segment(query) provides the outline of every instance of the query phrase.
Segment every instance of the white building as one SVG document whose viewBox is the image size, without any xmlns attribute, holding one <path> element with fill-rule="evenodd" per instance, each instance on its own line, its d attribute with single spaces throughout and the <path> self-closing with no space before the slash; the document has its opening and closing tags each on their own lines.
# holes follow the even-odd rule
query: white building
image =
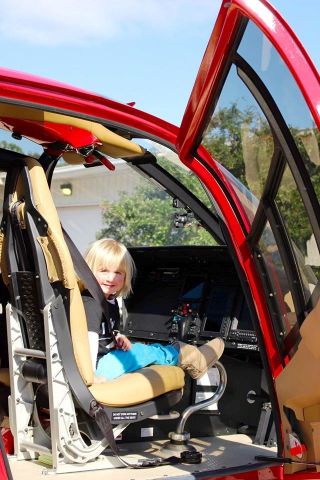
<svg viewBox="0 0 320 480">
<path fill-rule="evenodd" d="M 79 249 L 83 254 L 88 245 L 96 239 L 97 232 L 103 227 L 102 216 L 102 210 L 104 201 L 113 202 L 119 200 L 121 192 L 132 193 L 138 184 L 141 183 L 141 176 L 136 173 L 122 160 L 112 160 L 115 167 L 115 171 L 110 171 L 104 166 L 86 168 L 82 165 L 63 166 L 55 169 L 51 187 L 53 197 L 61 222 L 63 226 Z M 2 216 L 2 206 L 4 191 L 5 173 L 0 173 L 0 219 Z"/>
<path fill-rule="evenodd" d="M 104 166 L 100 166 L 92 168 L 86 168 L 82 165 L 66 166 L 55 169 L 51 187 L 53 197 L 62 225 L 71 237 L 79 249 L 82 254 L 90 243 L 96 239 L 96 233 L 103 227 L 102 218 L 103 201 L 113 202 L 118 200 L 121 192 L 132 193 L 141 180 L 141 177 L 130 168 L 124 160 L 113 160 L 115 167 L 115 171 L 110 171 Z"/>
</svg>

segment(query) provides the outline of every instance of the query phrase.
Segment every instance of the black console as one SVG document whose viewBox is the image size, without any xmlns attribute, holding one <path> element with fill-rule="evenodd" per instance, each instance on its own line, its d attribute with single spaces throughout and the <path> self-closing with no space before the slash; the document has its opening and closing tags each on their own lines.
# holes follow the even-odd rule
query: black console
<svg viewBox="0 0 320 480">
<path fill-rule="evenodd" d="M 131 253 L 135 261 L 138 273 L 133 286 L 133 294 L 124 304 L 124 333 L 131 337 L 144 340 L 159 341 L 181 340 L 186 342 L 199 344 L 218 336 L 225 339 L 227 348 L 242 350 L 258 350 L 257 339 L 252 324 L 248 307 L 243 294 L 238 277 L 226 247 L 155 247 L 131 249 Z"/>
<path fill-rule="evenodd" d="M 133 285 L 133 294 L 124 302 L 124 332 L 134 340 L 150 342 L 167 342 L 175 339 L 194 344 L 200 345 L 215 337 L 221 337 L 225 340 L 226 348 L 222 358 L 222 363 L 226 369 L 228 378 L 226 390 L 219 404 L 219 411 L 203 409 L 189 418 L 187 428 L 192 436 L 226 435 L 238 432 L 255 432 L 259 421 L 262 403 L 266 397 L 261 387 L 262 369 L 260 354 L 249 311 L 238 276 L 226 247 L 193 247 L 159 247 L 130 249 L 137 267 L 137 276 Z M 211 379 L 207 378 L 208 384 L 192 380 L 186 375 L 186 384 L 182 401 L 177 407 L 177 411 L 182 411 L 200 396 L 212 391 Z M 171 423 L 146 420 L 145 424 L 153 438 L 166 438 L 166 432 L 175 429 Z M 135 424 L 124 432 L 124 438 L 131 433 L 133 439 L 140 433 L 131 429 L 139 427 Z M 254 402 L 248 396 L 253 394 L 257 396 Z"/>
</svg>

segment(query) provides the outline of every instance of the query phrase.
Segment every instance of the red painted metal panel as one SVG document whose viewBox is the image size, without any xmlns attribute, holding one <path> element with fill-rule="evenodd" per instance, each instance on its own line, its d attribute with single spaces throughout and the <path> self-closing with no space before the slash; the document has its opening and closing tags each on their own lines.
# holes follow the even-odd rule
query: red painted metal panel
<svg viewBox="0 0 320 480">
<path fill-rule="evenodd" d="M 12 478 L 7 458 L 2 439 L 1 435 L 0 442 L 0 480 L 12 480 Z"/>
<path fill-rule="evenodd" d="M 86 130 L 81 128 L 72 126 L 43 121 L 41 122 L 11 118 L 2 117 L 0 123 L 3 122 L 10 131 L 17 133 L 22 133 L 24 137 L 34 141 L 45 146 L 57 141 L 67 143 L 76 148 L 80 148 L 98 142 L 99 139 Z"/>
<path fill-rule="evenodd" d="M 218 475 L 210 476 L 211 475 L 205 476 L 201 476 L 201 480 L 212 480 L 215 478 L 219 478 L 219 480 L 283 480 L 283 466 L 275 466 L 273 467 L 268 467 L 262 468 L 255 470 L 251 470 L 240 473 L 231 474 L 222 476 Z"/>
<path fill-rule="evenodd" d="M 13 71 L 11 72 L 5 69 L 0 69 L 0 100 L 15 103 L 24 104 L 27 106 L 41 107 L 61 113 L 72 113 L 81 116 L 87 116 L 96 118 L 97 120 L 106 121 L 119 125 L 130 125 L 138 131 L 145 131 L 155 138 L 161 138 L 170 144 L 175 145 L 178 128 L 172 124 L 141 111 L 131 106 L 114 101 L 92 93 L 70 87 L 54 82 L 29 75 L 19 74 Z"/>
<path fill-rule="evenodd" d="M 303 471 L 291 474 L 285 474 L 284 476 L 284 480 L 313 480 L 320 479 L 320 472 L 312 471 L 308 469 L 308 472 Z"/>
<path fill-rule="evenodd" d="M 222 5 L 214 29 L 212 33 L 200 67 L 181 125 L 178 137 L 177 146 L 180 155 L 184 158 L 188 158 L 196 149 L 201 140 L 199 136 L 203 132 L 205 117 L 210 107 L 212 94 L 216 89 L 227 59 L 234 34 L 241 20 L 241 14 L 235 9 L 230 9 Z"/>
</svg>

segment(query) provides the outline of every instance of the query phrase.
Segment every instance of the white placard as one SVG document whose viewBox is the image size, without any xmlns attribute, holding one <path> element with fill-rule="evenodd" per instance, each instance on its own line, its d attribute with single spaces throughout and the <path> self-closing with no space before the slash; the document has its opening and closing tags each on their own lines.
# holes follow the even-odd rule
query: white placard
<svg viewBox="0 0 320 480">
<path fill-rule="evenodd" d="M 154 433 L 154 428 L 152 427 L 144 427 L 146 428 L 141 428 L 141 438 L 149 437 L 153 437 Z"/>
</svg>

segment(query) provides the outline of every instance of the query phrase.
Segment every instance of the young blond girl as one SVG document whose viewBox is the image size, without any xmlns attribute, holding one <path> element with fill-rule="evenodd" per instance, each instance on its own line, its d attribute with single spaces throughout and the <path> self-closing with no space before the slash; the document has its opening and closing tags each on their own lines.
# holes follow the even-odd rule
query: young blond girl
<svg viewBox="0 0 320 480">
<path fill-rule="evenodd" d="M 121 243 L 115 240 L 106 238 L 94 242 L 87 252 L 85 258 L 100 285 L 109 305 L 109 315 L 111 324 L 115 334 L 115 343 L 109 333 L 109 324 L 97 302 L 86 289 L 82 294 L 87 319 L 89 340 L 92 362 L 96 377 L 96 381 L 109 380 L 116 378 L 125 373 L 129 373 L 152 364 L 165 365 L 177 365 L 184 369 L 194 378 L 199 378 L 219 359 L 223 352 L 224 344 L 223 339 L 217 338 L 198 348 L 192 345 L 177 342 L 167 345 L 163 345 L 159 343 L 145 344 L 137 342 L 132 342 L 124 335 L 119 332 L 120 316 L 117 297 L 127 297 L 131 291 L 131 284 L 135 269 L 134 262 L 127 248 Z"/>
</svg>

